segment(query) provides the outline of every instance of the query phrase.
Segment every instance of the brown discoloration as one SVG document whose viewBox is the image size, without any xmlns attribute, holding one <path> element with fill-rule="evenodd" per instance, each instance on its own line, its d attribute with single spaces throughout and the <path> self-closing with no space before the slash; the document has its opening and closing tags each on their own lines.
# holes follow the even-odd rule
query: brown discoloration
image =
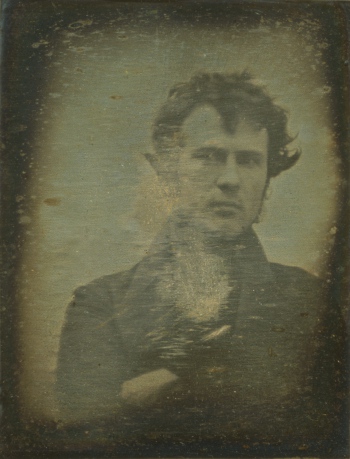
<svg viewBox="0 0 350 459">
<path fill-rule="evenodd" d="M 277 332 L 279 332 L 280 333 L 285 331 L 285 328 L 283 327 L 274 326 L 273 328 L 272 326 L 272 331 Z"/>
<path fill-rule="evenodd" d="M 268 350 L 268 354 L 270 357 L 274 357 L 277 356 L 277 355 L 273 348 L 271 347 L 269 347 Z"/>
<path fill-rule="evenodd" d="M 118 100 L 123 99 L 123 96 L 117 95 L 113 95 L 109 97 L 114 100 Z"/>
<path fill-rule="evenodd" d="M 51 206 L 59 206 L 61 203 L 61 198 L 54 197 L 52 198 L 47 198 L 43 201 L 46 205 Z"/>
</svg>

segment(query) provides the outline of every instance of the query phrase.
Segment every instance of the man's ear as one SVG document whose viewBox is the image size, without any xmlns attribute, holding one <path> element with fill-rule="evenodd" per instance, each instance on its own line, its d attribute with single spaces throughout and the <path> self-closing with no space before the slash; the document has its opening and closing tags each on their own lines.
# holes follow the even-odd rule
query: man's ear
<svg viewBox="0 0 350 459">
<path fill-rule="evenodd" d="M 267 200 L 271 197 L 272 191 L 271 179 L 269 177 L 266 182 L 266 183 L 263 196 L 263 200 Z"/>
</svg>

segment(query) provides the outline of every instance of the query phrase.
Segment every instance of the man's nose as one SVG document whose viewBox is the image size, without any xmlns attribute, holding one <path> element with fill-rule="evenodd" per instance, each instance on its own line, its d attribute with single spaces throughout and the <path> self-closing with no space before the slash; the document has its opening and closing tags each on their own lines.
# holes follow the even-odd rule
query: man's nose
<svg viewBox="0 0 350 459">
<path fill-rule="evenodd" d="M 232 191 L 236 190 L 239 186 L 240 181 L 239 176 L 237 163 L 234 155 L 228 155 L 227 159 L 224 165 L 221 173 L 217 181 L 217 186 L 223 191 Z"/>
</svg>

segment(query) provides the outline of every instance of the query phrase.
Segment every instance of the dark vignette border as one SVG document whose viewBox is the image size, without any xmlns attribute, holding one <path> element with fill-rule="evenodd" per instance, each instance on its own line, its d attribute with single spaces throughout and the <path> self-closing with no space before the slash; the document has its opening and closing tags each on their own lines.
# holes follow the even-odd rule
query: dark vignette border
<svg viewBox="0 0 350 459">
<path fill-rule="evenodd" d="M 320 457 L 348 457 L 348 429 L 349 409 L 348 402 L 348 346 L 345 340 L 344 323 L 339 320 L 339 310 L 345 307 L 348 301 L 349 253 L 350 249 L 349 226 L 349 115 L 349 48 L 350 6 L 344 2 L 284 2 L 271 0 L 251 3 L 246 1 L 176 1 L 130 2 L 87 0 L 62 0 L 47 2 L 36 0 L 4 0 L 2 8 L 3 38 L 1 52 L 2 67 L 1 78 L 1 219 L 0 223 L 1 239 L 1 354 L 3 405 L 2 433 L 4 457 L 74 457 L 172 457 L 177 456 L 198 457 L 202 456 L 231 457 L 280 457 L 316 455 Z M 96 444 L 93 449 L 68 451 L 65 441 L 54 424 L 33 425 L 31 429 L 22 422 L 18 390 L 22 365 L 18 355 L 19 313 L 18 278 L 21 267 L 21 256 L 24 246 L 24 232 L 18 220 L 16 196 L 26 196 L 31 161 L 35 163 L 35 140 L 40 124 L 37 109 L 45 89 L 49 60 L 43 47 L 29 53 L 27 44 L 49 38 L 54 41 L 60 38 L 54 31 L 55 26 L 66 27 L 83 17 L 92 18 L 99 25 L 122 12 L 126 22 L 137 24 L 136 14 L 156 5 L 159 13 L 152 21 L 161 20 L 161 15 L 167 12 L 173 24 L 184 25 L 199 17 L 202 24 L 217 25 L 235 22 L 258 26 L 261 13 L 273 19 L 311 14 L 323 24 L 323 34 L 332 45 L 325 53 L 327 63 L 326 76 L 333 93 L 331 112 L 338 146 L 338 155 L 341 160 L 338 228 L 334 248 L 328 260 L 330 313 L 327 324 L 335 337 L 333 344 L 334 352 L 340 363 L 330 368 L 339 386 L 339 403 L 342 410 L 341 420 L 334 432 L 334 437 L 321 445 L 312 445 L 313 451 L 299 451 L 295 445 L 263 446 L 248 451 L 240 445 L 209 444 L 206 453 L 202 445 L 142 445 L 119 447 L 116 454 L 115 446 Z"/>
</svg>

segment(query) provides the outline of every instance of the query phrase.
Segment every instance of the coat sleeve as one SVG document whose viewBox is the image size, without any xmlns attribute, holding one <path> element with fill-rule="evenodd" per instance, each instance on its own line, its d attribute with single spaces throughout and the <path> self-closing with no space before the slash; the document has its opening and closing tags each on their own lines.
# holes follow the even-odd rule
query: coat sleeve
<svg viewBox="0 0 350 459">
<path fill-rule="evenodd" d="M 97 280 L 76 290 L 73 298 L 67 309 L 65 320 L 61 334 L 56 376 L 56 394 L 58 401 L 60 416 L 60 421 L 64 424 L 111 416 L 119 409 L 119 396 L 121 384 L 127 377 L 128 370 L 126 354 L 116 319 L 116 307 L 115 302 L 112 298 L 110 285 L 113 281 L 114 290 L 119 291 L 121 295 L 125 291 L 127 284 L 127 277 L 123 273 Z"/>
</svg>

